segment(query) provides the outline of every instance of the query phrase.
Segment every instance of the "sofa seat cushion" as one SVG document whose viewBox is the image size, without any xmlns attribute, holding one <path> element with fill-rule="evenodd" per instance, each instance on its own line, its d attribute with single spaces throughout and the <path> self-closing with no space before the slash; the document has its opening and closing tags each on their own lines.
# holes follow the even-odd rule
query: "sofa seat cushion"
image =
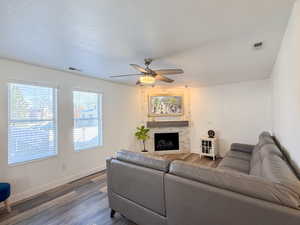
<svg viewBox="0 0 300 225">
<path fill-rule="evenodd" d="M 226 157 L 230 157 L 239 159 L 246 160 L 250 162 L 251 158 L 251 154 L 250 153 L 235 151 L 229 151 L 226 156 Z"/>
<path fill-rule="evenodd" d="M 220 163 L 218 167 L 217 167 L 218 169 L 227 170 L 233 171 L 241 173 L 249 174 L 250 164 L 251 163 L 247 160 L 240 159 L 231 157 L 225 157 Z"/>
</svg>

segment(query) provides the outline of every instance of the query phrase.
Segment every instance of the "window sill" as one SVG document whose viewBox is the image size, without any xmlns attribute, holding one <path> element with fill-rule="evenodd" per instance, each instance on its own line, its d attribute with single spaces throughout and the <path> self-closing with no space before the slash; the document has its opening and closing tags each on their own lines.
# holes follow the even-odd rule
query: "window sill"
<svg viewBox="0 0 300 225">
<path fill-rule="evenodd" d="M 49 156 L 37 159 L 30 160 L 23 162 L 18 162 L 9 164 L 8 162 L 8 165 L 9 167 L 13 167 L 22 166 L 29 164 L 38 162 L 46 160 L 53 158 L 58 158 L 58 154 L 50 156 Z"/>
<path fill-rule="evenodd" d="M 99 145 L 93 147 L 85 148 L 77 150 L 74 149 L 75 152 L 78 153 L 87 151 L 92 150 L 96 150 L 100 148 L 103 148 L 103 144 Z"/>
</svg>

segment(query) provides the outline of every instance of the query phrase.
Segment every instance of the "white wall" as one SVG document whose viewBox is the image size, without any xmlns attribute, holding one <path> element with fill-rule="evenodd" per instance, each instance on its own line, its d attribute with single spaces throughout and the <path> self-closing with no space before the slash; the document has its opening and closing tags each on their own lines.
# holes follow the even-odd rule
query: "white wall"
<svg viewBox="0 0 300 225">
<path fill-rule="evenodd" d="M 135 143 L 133 133 L 138 121 L 139 113 L 139 109 L 138 105 L 139 99 L 138 88 L 126 86 L 91 78 L 83 77 L 69 73 L 14 62 L 5 60 L 0 60 L 0 151 L 0 182 L 6 181 L 11 183 L 13 187 L 13 200 L 21 199 L 69 181 L 89 174 L 105 168 L 105 158 L 112 155 L 116 151 L 122 148 L 128 148 Z M 21 165 L 9 166 L 7 163 L 7 81 L 22 81 L 37 82 L 40 84 L 59 86 L 58 98 L 59 134 L 59 152 L 58 156 L 28 163 Z M 72 144 L 72 130 L 73 124 L 72 115 L 73 111 L 72 100 L 72 92 L 73 88 L 80 88 L 84 90 L 98 91 L 103 93 L 103 147 L 79 152 L 74 152 Z"/>
<path fill-rule="evenodd" d="M 219 139 L 219 147 L 221 155 L 224 156 L 225 152 L 229 150 L 231 143 L 236 142 L 252 144 L 256 144 L 258 136 L 263 130 L 271 130 L 271 84 L 270 80 L 258 80 L 260 81 L 245 82 L 225 85 L 211 86 L 191 89 L 191 96 L 192 144 L 191 144 L 193 152 L 199 152 L 200 138 L 202 136 L 207 136 L 207 132 L 210 128 L 215 130 Z"/>
<path fill-rule="evenodd" d="M 293 160 L 300 166 L 300 134 L 299 130 L 300 126 L 300 1 L 298 0 L 295 4 L 282 44 L 272 75 L 273 83 L 273 101 L 274 109 L 273 107 L 274 116 L 273 120 L 274 134 L 285 149 L 288 150 Z"/>
</svg>

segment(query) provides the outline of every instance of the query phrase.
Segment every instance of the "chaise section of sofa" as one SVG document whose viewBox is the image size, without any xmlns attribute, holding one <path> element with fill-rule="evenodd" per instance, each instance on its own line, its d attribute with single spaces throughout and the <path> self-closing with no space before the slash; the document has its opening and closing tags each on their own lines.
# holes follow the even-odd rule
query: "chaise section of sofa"
<svg viewBox="0 0 300 225">
<path fill-rule="evenodd" d="M 218 170 L 207 168 L 176 161 L 171 164 L 170 173 L 165 176 L 166 205 L 168 224 L 177 225 L 185 224 L 186 225 L 206 224 L 215 225 L 223 224 L 238 225 L 251 225 L 255 224 L 272 225 L 295 225 L 299 224 L 300 218 L 300 210 L 283 205 L 272 193 L 274 187 L 269 182 L 247 175 L 239 173 L 232 173 L 228 171 Z"/>
<path fill-rule="evenodd" d="M 195 165 L 180 161 L 175 161 L 171 163 L 170 170 L 170 174 L 176 175 L 182 177 L 209 185 L 227 190 L 245 195 L 254 198 L 263 200 L 293 208 L 300 209 L 300 199 L 299 184 L 295 183 L 293 187 L 291 182 L 288 186 L 288 184 L 276 183 L 264 178 L 242 174 L 243 173 L 232 173 L 229 171 L 216 169 Z"/>
</svg>

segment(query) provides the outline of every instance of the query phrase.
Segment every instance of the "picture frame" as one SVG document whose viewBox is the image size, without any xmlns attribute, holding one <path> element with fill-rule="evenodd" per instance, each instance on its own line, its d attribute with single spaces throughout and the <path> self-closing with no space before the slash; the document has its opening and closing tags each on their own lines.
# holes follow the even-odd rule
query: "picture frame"
<svg viewBox="0 0 300 225">
<path fill-rule="evenodd" d="M 184 101 L 183 95 L 173 95 L 159 94 L 155 94 L 157 95 L 153 95 L 149 96 L 148 105 L 148 113 L 149 117 L 165 117 L 182 116 L 184 113 L 184 108 L 183 99 Z"/>
</svg>

